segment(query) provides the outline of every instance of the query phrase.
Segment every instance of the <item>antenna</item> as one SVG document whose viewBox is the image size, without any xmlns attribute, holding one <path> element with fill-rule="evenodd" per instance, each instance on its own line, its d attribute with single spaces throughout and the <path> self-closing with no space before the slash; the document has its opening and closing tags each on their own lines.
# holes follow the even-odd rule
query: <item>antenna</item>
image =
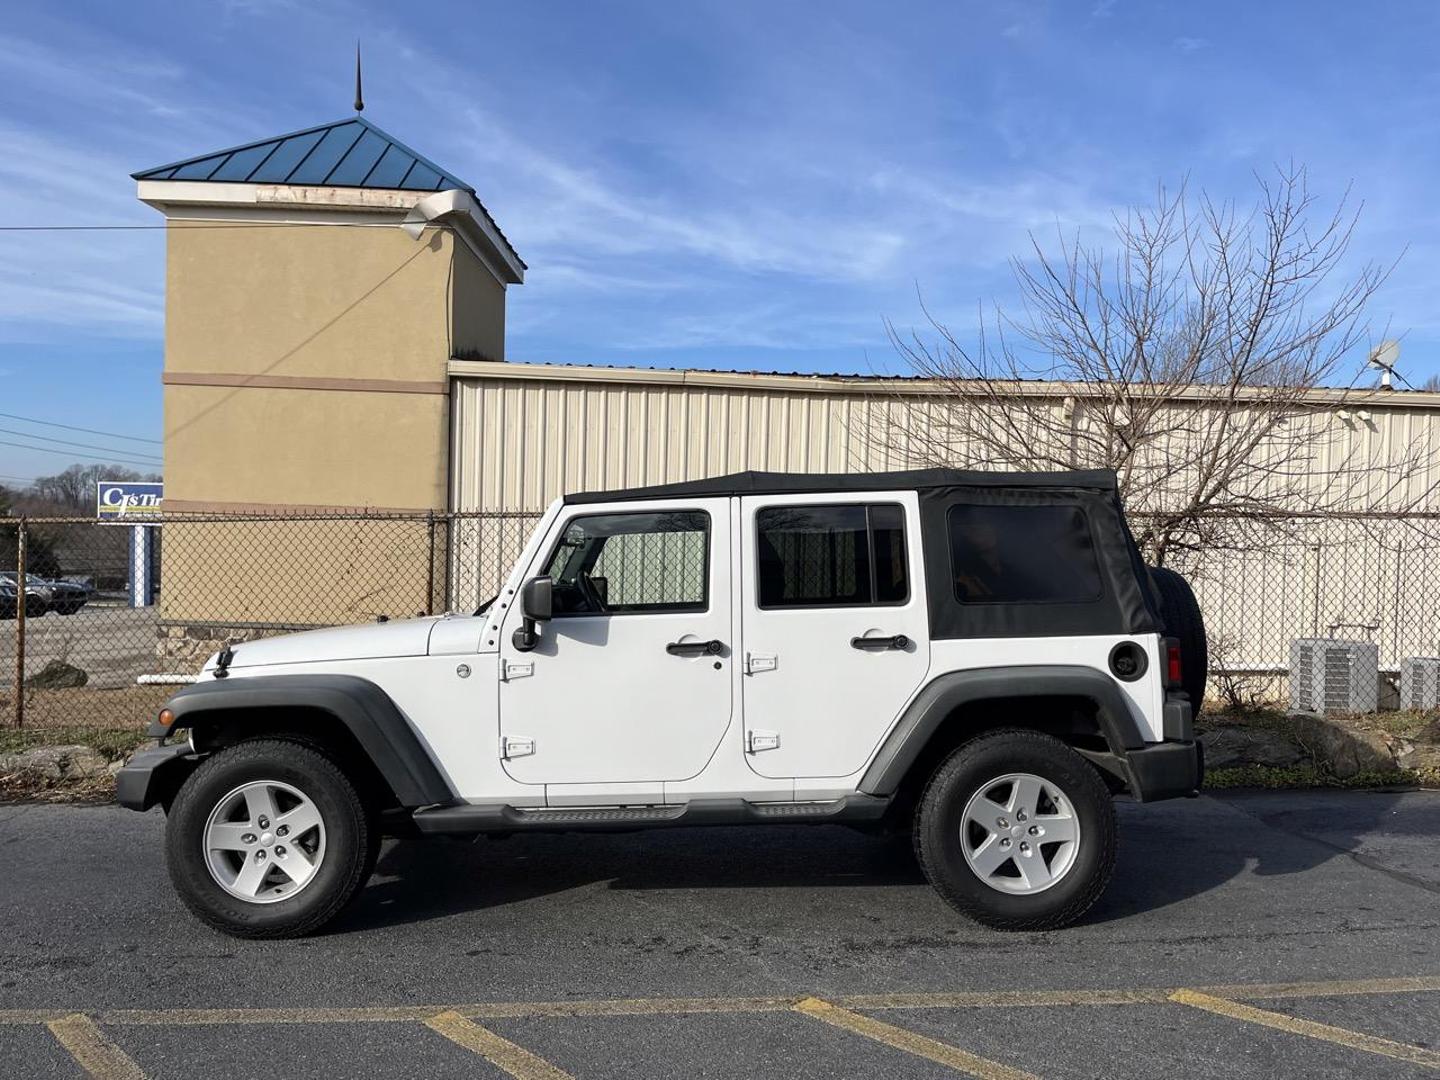
<svg viewBox="0 0 1440 1080">
<path fill-rule="evenodd" d="M 1395 365 L 1400 355 L 1400 346 L 1398 342 L 1393 340 L 1385 340 L 1370 351 L 1367 366 L 1378 369 L 1381 373 L 1380 389 L 1393 389 L 1392 377 L 1396 376 Z"/>
<path fill-rule="evenodd" d="M 364 107 L 362 87 L 360 42 L 357 38 L 356 51 L 355 84 L 355 93 L 354 108 L 357 113 L 363 112 Z"/>
</svg>

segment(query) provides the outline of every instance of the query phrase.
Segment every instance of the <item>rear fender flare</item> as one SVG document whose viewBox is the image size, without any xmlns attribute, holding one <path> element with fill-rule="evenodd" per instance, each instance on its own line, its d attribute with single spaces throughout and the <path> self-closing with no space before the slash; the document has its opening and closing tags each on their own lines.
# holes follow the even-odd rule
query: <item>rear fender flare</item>
<svg viewBox="0 0 1440 1080">
<path fill-rule="evenodd" d="M 940 675 L 925 686 L 914 698 L 888 736 L 857 786 L 863 794 L 891 796 L 935 733 L 959 707 L 980 701 L 1063 696 L 1085 698 L 1095 703 L 1099 727 L 1112 753 L 1123 760 L 1127 751 L 1145 745 L 1140 729 L 1123 693 L 1112 678 L 1092 668 L 1074 665 L 1032 665 L 977 669 Z"/>
</svg>

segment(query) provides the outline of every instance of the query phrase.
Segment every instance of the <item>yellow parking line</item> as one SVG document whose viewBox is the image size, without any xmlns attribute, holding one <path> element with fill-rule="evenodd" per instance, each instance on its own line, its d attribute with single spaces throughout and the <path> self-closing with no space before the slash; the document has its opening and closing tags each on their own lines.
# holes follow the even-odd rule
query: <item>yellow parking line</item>
<svg viewBox="0 0 1440 1080">
<path fill-rule="evenodd" d="M 1188 988 L 1217 997 L 1247 999 L 1344 996 L 1440 991 L 1440 977 L 1419 976 L 1265 984 L 1236 984 Z"/>
<path fill-rule="evenodd" d="M 950 1045 L 851 1011 L 814 997 L 808 997 L 794 1004 L 795 1011 L 839 1028 L 951 1068 L 981 1080 L 1038 1080 L 1032 1074 L 991 1061 Z"/>
<path fill-rule="evenodd" d="M 10 1010 L 0 1010 L 0 1026 L 45 1024 L 53 1020 L 62 1019 L 72 1014 L 67 1010 L 41 1009 L 12 1009 Z"/>
<path fill-rule="evenodd" d="M 618 999 L 476 1004 L 456 1007 L 455 1011 L 472 1018 L 495 1019 L 527 1017 L 672 1015 L 702 1013 L 763 1013 L 789 1010 L 796 1000 L 791 997 L 737 997 L 733 998 L 662 998 Z"/>
<path fill-rule="evenodd" d="M 455 1043 L 481 1056 L 517 1080 L 573 1080 L 570 1075 L 529 1051 L 474 1023 L 452 1010 L 431 1017 L 425 1021 L 426 1026 Z"/>
<path fill-rule="evenodd" d="M 1143 988 L 1130 990 L 1015 991 L 932 993 L 897 993 L 836 997 L 835 1004 L 852 1009 L 998 1008 L 1036 1006 L 1080 1006 L 1164 1003 L 1172 991 L 1167 988 Z"/>
<path fill-rule="evenodd" d="M 703 1013 L 758 1013 L 790 1010 L 795 1000 L 790 997 L 715 998 L 581 999 L 566 1001 L 504 1002 L 387 1007 L 170 1009 L 166 1010 L 108 1010 L 97 1014 L 103 1023 L 120 1026 L 179 1026 L 247 1024 L 304 1024 L 424 1021 L 440 1012 L 452 1011 L 471 1019 L 495 1019 L 568 1016 L 616 1016 Z M 11 1022 L 42 1022 L 57 1013 L 26 1013 Z M 0 1024 L 7 1023 L 7 1014 L 0 1011 Z"/>
<path fill-rule="evenodd" d="M 793 1009 L 796 997 L 763 997 L 731 997 L 590 999 L 392 1006 L 131 1009 L 98 1010 L 90 1014 L 103 1026 L 173 1026 L 251 1024 L 319 1024 L 361 1022 L 421 1022 L 441 1012 L 453 1011 L 473 1020 L 533 1017 L 671 1015 L 694 1013 L 766 1013 Z M 1018 990 L 900 993 L 840 996 L 831 1000 L 833 1005 L 852 1010 L 995 1008 L 1034 1006 L 1095 1006 L 1162 1003 L 1170 999 L 1176 987 L 1143 987 L 1126 989 Z M 1440 975 L 1327 981 L 1189 987 L 1188 991 L 1225 999 L 1255 1000 L 1296 997 L 1331 997 L 1440 991 Z M 0 1026 L 42 1024 L 71 1016 L 68 1009 L 0 1009 Z"/>
<path fill-rule="evenodd" d="M 79 1013 L 49 1021 L 46 1025 L 56 1040 L 64 1047 L 87 1074 L 95 1080 L 145 1080 L 143 1072 L 122 1050 L 104 1036 L 97 1026 L 89 1017 Z"/>
<path fill-rule="evenodd" d="M 1260 1025 L 1440 1070 L 1440 1053 L 1337 1027 L 1258 1008 L 1191 990 L 1178 990 L 1170 996 L 1173 1001 L 1227 1017 Z"/>
<path fill-rule="evenodd" d="M 96 1015 L 103 1024 L 115 1026 L 261 1025 L 353 1023 L 423 1021 L 447 1009 L 445 1005 L 417 1006 L 309 1008 L 305 1007 L 282 1008 L 268 1007 L 199 1009 L 189 1008 L 161 1009 L 121 1009 L 100 1011 Z"/>
</svg>

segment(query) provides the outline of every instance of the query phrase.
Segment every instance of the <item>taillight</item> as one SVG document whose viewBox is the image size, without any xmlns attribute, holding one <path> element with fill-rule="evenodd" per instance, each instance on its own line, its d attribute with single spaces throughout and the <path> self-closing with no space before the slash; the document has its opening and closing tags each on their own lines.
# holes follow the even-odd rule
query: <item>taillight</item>
<svg viewBox="0 0 1440 1080">
<path fill-rule="evenodd" d="M 1183 682 L 1183 668 L 1181 651 L 1179 643 L 1172 640 L 1167 639 L 1166 646 L 1167 666 L 1167 684 L 1171 687 L 1180 687 Z"/>
</svg>

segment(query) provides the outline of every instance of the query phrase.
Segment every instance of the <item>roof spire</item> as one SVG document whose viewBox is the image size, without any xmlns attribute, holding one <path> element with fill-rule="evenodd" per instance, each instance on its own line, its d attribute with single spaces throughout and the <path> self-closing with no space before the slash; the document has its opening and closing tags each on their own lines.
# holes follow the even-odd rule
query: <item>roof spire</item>
<svg viewBox="0 0 1440 1080">
<path fill-rule="evenodd" d="M 356 50 L 355 91 L 354 109 L 358 113 L 363 112 L 364 106 L 362 89 L 361 66 L 360 44 L 357 38 Z"/>
</svg>

